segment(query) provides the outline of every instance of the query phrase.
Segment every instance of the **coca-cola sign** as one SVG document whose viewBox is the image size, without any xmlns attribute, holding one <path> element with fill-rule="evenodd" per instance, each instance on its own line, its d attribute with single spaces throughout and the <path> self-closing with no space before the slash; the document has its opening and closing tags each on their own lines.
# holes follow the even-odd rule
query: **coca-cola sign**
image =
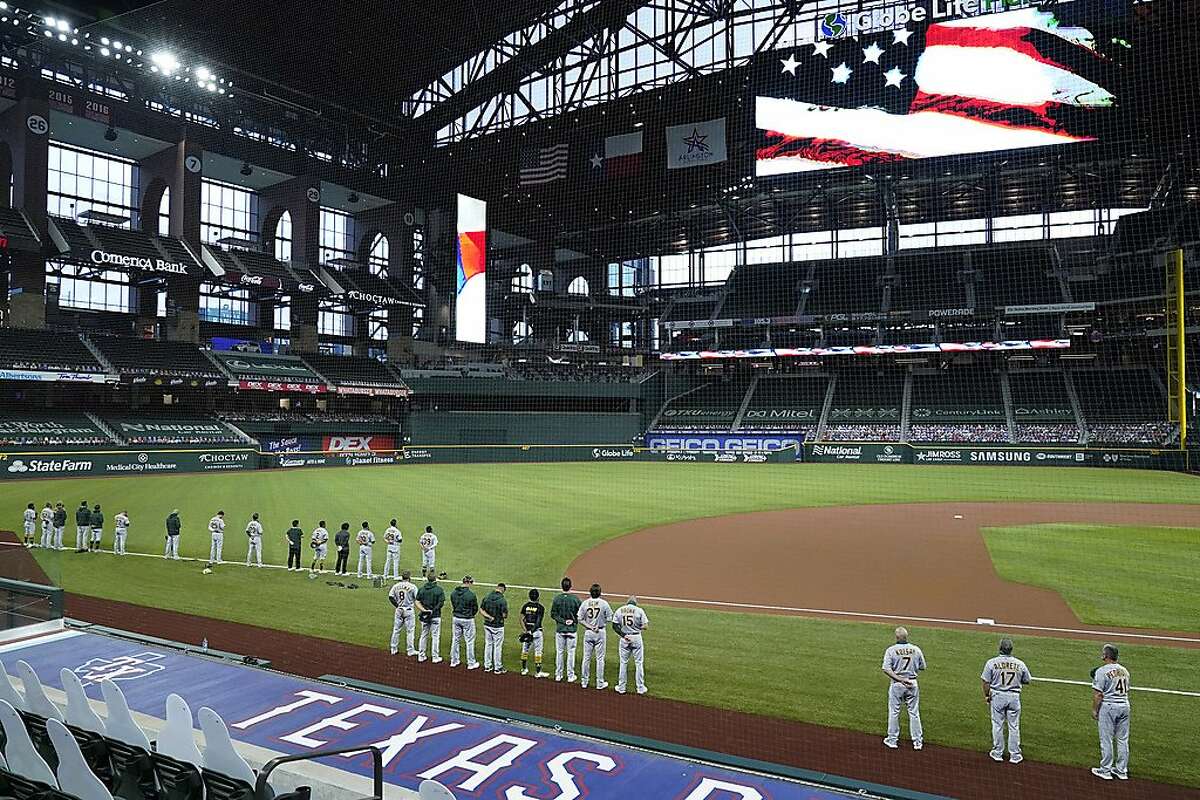
<svg viewBox="0 0 1200 800">
<path fill-rule="evenodd" d="M 223 275 L 223 280 L 227 283 L 238 286 L 250 287 L 277 290 L 282 288 L 282 284 L 280 280 L 273 277 L 230 272 Z"/>
</svg>

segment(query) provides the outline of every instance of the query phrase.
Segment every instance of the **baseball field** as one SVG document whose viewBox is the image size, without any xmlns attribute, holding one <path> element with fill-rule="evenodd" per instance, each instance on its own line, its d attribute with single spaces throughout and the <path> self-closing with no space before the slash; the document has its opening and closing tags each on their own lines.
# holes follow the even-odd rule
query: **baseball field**
<svg viewBox="0 0 1200 800">
<path fill-rule="evenodd" d="M 404 532 L 403 566 L 417 567 L 416 534 L 428 523 L 439 533 L 438 564 L 453 582 L 470 572 L 484 592 L 496 581 L 508 582 L 510 608 L 520 605 L 528 586 L 553 587 L 568 573 L 579 589 L 599 580 L 614 607 L 635 592 L 648 612 L 647 681 L 652 696 L 883 735 L 886 682 L 879 663 L 895 624 L 906 624 L 930 663 L 922 682 L 922 711 L 928 743 L 985 751 L 991 736 L 977 678 L 1001 635 L 1010 635 L 1037 680 L 1026 693 L 1023 733 L 1027 760 L 1081 767 L 1095 764 L 1097 747 L 1087 682 L 1104 639 L 1115 640 L 1138 688 L 1133 695 L 1132 772 L 1138 777 L 1200 788 L 1200 762 L 1194 721 L 1200 712 L 1200 480 L 1175 473 L 1067 468 L 607 463 L 537 465 L 438 465 L 235 474 L 8 482 L 0 486 L 0 505 L 15 531 L 28 502 L 101 503 L 108 517 L 128 509 L 130 555 L 37 553 L 43 567 L 70 592 L 386 649 L 392 615 L 383 590 L 366 586 L 353 590 L 280 569 L 246 570 L 244 528 L 252 511 L 262 515 L 266 561 L 281 566 L 287 556 L 283 532 L 296 517 L 307 531 L 323 518 L 331 525 L 368 520 L 378 536 L 394 516 Z M 205 576 L 195 561 L 169 562 L 136 554 L 162 555 L 163 518 L 174 507 L 181 511 L 183 556 L 208 556 L 207 520 L 220 508 L 228 515 L 224 566 Z M 505 652 L 510 670 L 518 663 L 517 636 L 510 632 Z M 615 681 L 617 648 L 609 644 L 608 681 Z M 197 641 L 204 632 L 179 629 L 176 639 Z M 383 546 L 375 546 L 375 571 L 383 567 Z M 111 549 L 111 522 L 103 543 Z"/>
</svg>

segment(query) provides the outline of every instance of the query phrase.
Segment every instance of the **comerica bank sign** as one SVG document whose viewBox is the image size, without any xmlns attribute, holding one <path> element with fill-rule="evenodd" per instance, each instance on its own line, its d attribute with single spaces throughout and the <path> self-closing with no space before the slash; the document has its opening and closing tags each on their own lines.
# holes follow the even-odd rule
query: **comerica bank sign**
<svg viewBox="0 0 1200 800">
<path fill-rule="evenodd" d="M 93 249 L 90 255 L 90 259 L 94 264 L 153 272 L 186 275 L 188 271 L 185 264 L 158 258 L 148 258 L 117 253 L 113 253 L 98 249 Z"/>
<path fill-rule="evenodd" d="M 816 34 L 818 39 L 839 39 L 890 30 L 929 21 L 967 18 L 1037 5 L 1037 0 L 931 0 L 921 3 L 903 3 L 879 6 L 870 10 L 830 12 L 816 19 Z"/>
</svg>

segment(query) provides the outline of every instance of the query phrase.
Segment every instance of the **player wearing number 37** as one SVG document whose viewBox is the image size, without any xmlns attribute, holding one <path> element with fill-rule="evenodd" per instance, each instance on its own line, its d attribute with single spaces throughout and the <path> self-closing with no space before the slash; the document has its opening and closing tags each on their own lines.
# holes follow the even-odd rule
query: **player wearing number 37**
<svg viewBox="0 0 1200 800">
<path fill-rule="evenodd" d="M 989 704 L 992 726 L 993 746 L 989 756 L 995 761 L 1002 762 L 1005 748 L 1005 727 L 1008 726 L 1008 747 L 1011 764 L 1019 764 L 1023 759 L 1020 741 L 1021 689 L 1032 680 L 1029 671 L 1024 662 L 1012 655 L 1013 643 L 1011 639 L 1005 638 L 999 642 L 999 655 L 987 661 L 981 674 L 981 679 L 984 701 Z"/>
<path fill-rule="evenodd" d="M 908 630 L 898 626 L 895 630 L 896 643 L 885 650 L 881 669 L 891 680 L 888 692 L 888 727 L 884 745 L 891 749 L 897 749 L 900 732 L 899 712 L 902 702 L 908 709 L 913 750 L 921 750 L 923 746 L 923 730 L 919 710 L 919 700 L 918 673 L 926 668 L 926 662 L 921 649 L 908 641 Z"/>
</svg>

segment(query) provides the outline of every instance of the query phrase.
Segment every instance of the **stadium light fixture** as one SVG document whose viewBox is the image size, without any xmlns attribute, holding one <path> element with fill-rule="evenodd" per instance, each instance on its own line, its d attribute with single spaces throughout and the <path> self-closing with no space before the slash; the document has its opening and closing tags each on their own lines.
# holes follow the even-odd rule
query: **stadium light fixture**
<svg viewBox="0 0 1200 800">
<path fill-rule="evenodd" d="M 170 53 L 165 51 L 161 51 L 154 53 L 151 57 L 151 62 L 166 75 L 170 75 L 178 69 L 180 65 L 178 59 Z"/>
</svg>

